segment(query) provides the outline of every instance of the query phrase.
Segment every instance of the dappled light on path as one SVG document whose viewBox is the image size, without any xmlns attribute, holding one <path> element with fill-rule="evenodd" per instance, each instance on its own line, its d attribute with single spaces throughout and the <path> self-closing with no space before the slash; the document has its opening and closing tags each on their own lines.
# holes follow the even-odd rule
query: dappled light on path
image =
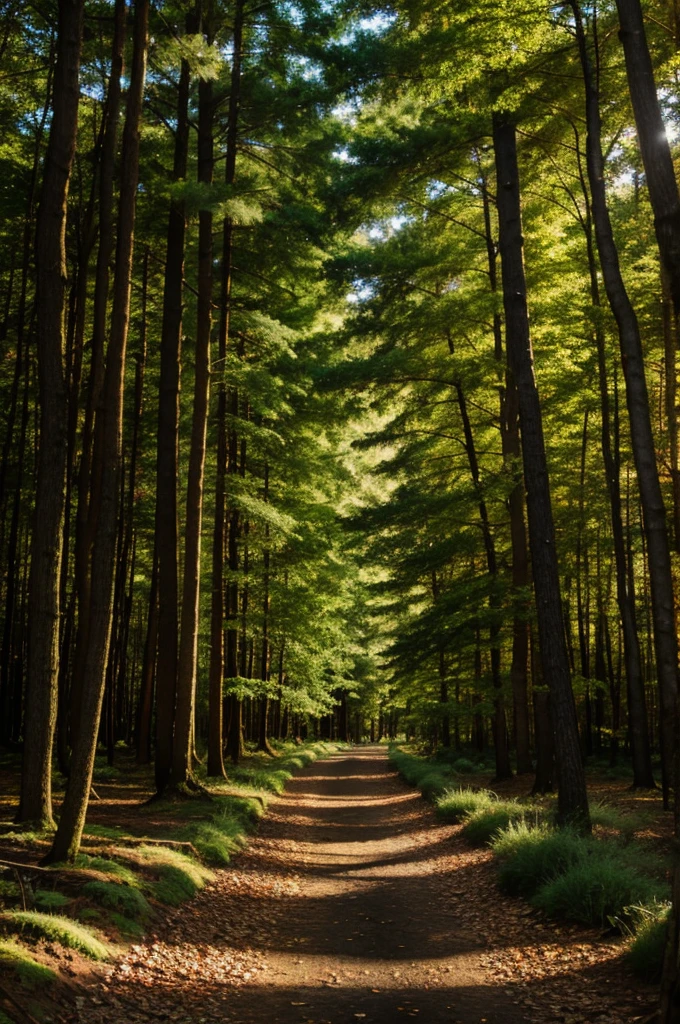
<svg viewBox="0 0 680 1024">
<path fill-rule="evenodd" d="M 526 905 L 504 899 L 495 888 L 487 851 L 472 850 L 459 839 L 460 827 L 438 822 L 431 808 L 392 773 L 382 749 L 368 747 L 333 756 L 301 772 L 271 809 L 247 852 L 189 904 L 171 913 L 148 941 L 139 945 L 113 971 L 93 1004 L 83 1007 L 81 1024 L 126 1024 L 162 1020 L 191 1024 L 390 1024 L 408 1017 L 432 1024 L 519 1024 L 532 1021 L 615 1024 L 634 1018 L 608 1010 L 602 978 L 594 976 L 589 946 L 571 948 L 577 940 L 566 933 L 558 940 L 526 919 Z M 589 1007 L 577 1006 L 554 987 L 561 976 L 579 988 Z M 547 983 L 547 1003 L 534 989 Z"/>
</svg>

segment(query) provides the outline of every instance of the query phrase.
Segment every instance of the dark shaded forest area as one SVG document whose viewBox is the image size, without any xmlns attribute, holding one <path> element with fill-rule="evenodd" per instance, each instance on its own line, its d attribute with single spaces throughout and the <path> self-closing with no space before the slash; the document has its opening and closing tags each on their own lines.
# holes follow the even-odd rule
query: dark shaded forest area
<svg viewBox="0 0 680 1024">
<path fill-rule="evenodd" d="M 134 788 L 138 807 L 174 804 L 181 819 L 214 795 L 239 801 L 238 821 L 255 815 L 252 795 L 229 786 L 280 790 L 287 763 L 310 745 L 391 741 L 394 765 L 455 821 L 489 813 L 490 786 L 511 799 L 482 841 L 501 844 L 519 828 L 550 841 L 595 843 L 602 821 L 591 795 L 605 777 L 623 779 L 635 794 L 660 799 L 664 857 L 656 888 L 635 883 L 600 916 L 625 934 L 653 931 L 663 1024 L 680 1020 L 680 763 L 677 614 L 680 555 L 680 482 L 677 363 L 680 307 L 680 13 L 672 2 L 395 4 L 326 0 L 162 0 L 40 0 L 28 6 L 4 0 L 0 7 L 0 699 L 5 864 L 81 865 L 103 778 Z M 117 827 L 115 804 L 100 828 Z"/>
</svg>

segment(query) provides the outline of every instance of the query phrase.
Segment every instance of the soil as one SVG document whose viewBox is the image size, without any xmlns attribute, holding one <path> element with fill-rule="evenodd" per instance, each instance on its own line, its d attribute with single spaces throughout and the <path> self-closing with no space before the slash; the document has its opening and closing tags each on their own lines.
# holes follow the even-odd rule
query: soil
<svg viewBox="0 0 680 1024">
<path fill-rule="evenodd" d="M 155 931 L 113 967 L 95 969 L 81 987 L 77 1012 L 65 1019 L 82 1024 L 134 1024 L 160 1020 L 193 1024 L 390 1024 L 408 1018 L 432 1024 L 515 1024 L 541 1022 L 624 1024 L 641 1019 L 654 1004 L 654 991 L 632 982 L 623 967 L 618 943 L 582 929 L 562 929 L 543 921 L 523 903 L 504 898 L 495 886 L 490 851 L 471 849 L 460 836 L 460 826 L 442 824 L 415 790 L 406 787 L 389 767 L 384 748 L 363 747 L 315 762 L 289 783 L 285 796 L 273 802 L 256 838 L 231 869 L 225 870 L 192 901 L 160 920 Z"/>
</svg>

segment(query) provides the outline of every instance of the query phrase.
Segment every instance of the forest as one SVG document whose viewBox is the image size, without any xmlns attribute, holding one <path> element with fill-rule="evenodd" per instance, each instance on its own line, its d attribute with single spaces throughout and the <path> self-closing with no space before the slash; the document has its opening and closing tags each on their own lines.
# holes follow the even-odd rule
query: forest
<svg viewBox="0 0 680 1024">
<path fill-rule="evenodd" d="M 98 850 L 107 827 L 136 835 L 125 810 L 134 794 L 137 829 L 161 807 L 193 821 L 211 801 L 233 800 L 247 818 L 259 789 L 281 790 L 288 769 L 362 743 L 389 745 L 391 764 L 435 802 L 444 818 L 451 792 L 507 795 L 522 811 L 496 809 L 488 843 L 532 824 L 551 835 L 598 846 L 602 820 L 597 787 L 605 776 L 659 814 L 664 861 L 650 903 L 634 888 L 600 917 L 633 932 L 631 909 L 653 915 L 657 938 L 653 1021 L 680 1021 L 680 729 L 677 610 L 680 599 L 680 460 L 678 372 L 680 289 L 680 9 L 668 0 L 539 3 L 419 0 L 0 0 L 0 862 L 10 873 L 0 892 L 0 932 L 11 933 L 19 865 L 69 874 Z M 482 812 L 475 802 L 448 810 L 451 822 Z M 10 993 L 7 1012 L 34 1021 Z"/>
</svg>

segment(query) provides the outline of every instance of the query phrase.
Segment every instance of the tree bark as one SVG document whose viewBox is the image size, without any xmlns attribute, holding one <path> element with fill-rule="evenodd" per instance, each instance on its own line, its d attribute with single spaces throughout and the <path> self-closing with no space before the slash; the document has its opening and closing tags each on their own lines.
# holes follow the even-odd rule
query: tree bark
<svg viewBox="0 0 680 1024">
<path fill-rule="evenodd" d="M 101 431 L 101 440 L 95 439 L 95 451 L 101 451 L 102 465 L 92 469 L 99 474 L 98 508 L 92 510 L 97 517 L 93 548 L 90 621 L 84 658 L 85 680 L 77 732 L 73 746 L 70 778 L 54 843 L 48 857 L 48 861 L 73 860 L 78 853 L 89 797 L 105 683 L 112 615 L 115 556 L 121 483 L 124 372 L 129 321 L 139 156 L 139 138 L 147 59 L 149 0 L 138 0 L 135 10 L 134 44 L 123 139 L 117 246 L 110 335 L 106 358 L 103 415 L 97 418 L 95 432 Z"/>
<path fill-rule="evenodd" d="M 192 779 L 191 751 L 193 710 L 196 684 L 199 616 L 201 547 L 204 474 L 209 403 L 212 284 L 212 213 L 207 209 L 199 212 L 197 325 L 195 346 L 194 393 L 186 504 L 185 548 L 176 712 L 172 774 L 173 786 L 186 786 Z M 201 80 L 199 84 L 198 137 L 198 181 L 208 185 L 213 183 L 213 98 L 211 81 Z"/>
<path fill-rule="evenodd" d="M 456 381 L 455 388 L 464 431 L 464 444 L 478 504 L 480 523 L 485 548 L 489 581 L 489 608 L 492 619 L 490 627 L 490 655 L 492 679 L 494 690 L 494 705 L 493 728 L 497 781 L 512 778 L 512 773 L 508 743 L 505 704 L 502 689 L 500 637 L 501 625 L 501 611 L 498 598 L 498 570 L 495 543 L 491 530 L 486 502 L 482 493 L 478 460 L 464 393 L 460 381 Z"/>
<path fill-rule="evenodd" d="M 543 675 L 550 688 L 558 779 L 558 816 L 562 823 L 570 823 L 589 831 L 590 823 L 585 778 L 581 758 L 576 710 L 571 682 L 563 621 L 559 574 L 540 404 L 534 372 L 529 326 L 524 268 L 519 181 L 515 126 L 507 115 L 498 113 L 493 115 L 493 135 L 497 174 L 497 201 L 508 358 L 518 391 L 520 425 L 529 528 L 529 537 Z"/>
<path fill-rule="evenodd" d="M 156 727 L 155 782 L 158 794 L 162 794 L 171 775 L 178 661 L 178 523 L 177 494 L 180 368 L 186 216 L 184 200 L 176 199 L 171 202 L 168 222 L 161 338 L 161 357 L 159 389 L 155 539 L 158 562 L 158 633 L 162 640 L 158 646 L 156 673 Z M 179 182 L 185 179 L 187 171 L 189 130 L 188 113 L 190 74 L 188 62 L 182 61 L 177 100 L 173 180 Z"/>
<path fill-rule="evenodd" d="M 223 702 L 222 695 L 224 668 L 224 576 L 227 446 L 226 414 L 227 410 L 227 392 L 224 380 L 224 370 L 229 342 L 232 278 L 233 220 L 226 216 L 223 227 L 223 245 L 221 271 L 220 322 L 218 356 L 221 372 L 218 395 L 217 420 L 217 455 L 214 528 L 212 558 L 211 630 L 209 693 L 208 776 L 220 776 L 225 774 L 223 756 Z M 235 11 L 226 152 L 225 182 L 229 186 L 234 185 L 236 172 L 236 149 L 240 93 L 244 2 L 238 0 Z"/>
<path fill-rule="evenodd" d="M 74 741 L 84 682 L 83 656 L 86 649 L 90 607 L 90 563 L 95 525 L 92 509 L 97 507 L 99 481 L 92 478 L 95 417 L 102 401 L 105 344 L 108 327 L 109 269 L 115 245 L 114 195 L 119 115 L 122 92 L 121 78 L 123 74 L 127 11 L 126 0 L 116 0 L 114 11 L 114 27 L 111 56 L 111 69 L 103 118 L 98 197 L 98 220 L 99 242 L 95 275 L 91 351 L 87 397 L 82 433 L 76 513 L 74 579 L 78 609 L 75 649 L 71 688 L 71 728 Z"/>
<path fill-rule="evenodd" d="M 517 389 L 508 365 L 503 343 L 502 317 L 499 311 L 493 310 L 494 357 L 500 368 L 505 363 L 505 385 L 500 389 L 500 420 L 501 442 L 504 463 L 514 482 L 508 498 L 512 557 L 513 623 L 513 639 L 511 669 L 511 683 L 513 698 L 513 720 L 518 774 L 532 772 L 530 737 L 527 666 L 529 646 L 528 612 L 523 594 L 528 584 L 528 565 L 524 516 L 524 497 L 522 476 Z M 490 288 L 493 296 L 498 294 L 497 251 L 491 226 L 491 207 L 488 186 L 480 165 L 480 172 Z"/>
<path fill-rule="evenodd" d="M 60 579 L 67 443 L 68 396 L 64 370 L 64 304 L 66 269 L 65 242 L 68 191 L 76 143 L 79 96 L 79 73 L 83 18 L 83 0 L 59 0 L 58 36 L 51 123 L 37 220 L 36 253 L 38 329 L 37 343 L 40 420 L 37 477 L 31 559 L 28 612 L 30 627 L 24 749 L 24 764 L 18 820 L 52 825 L 51 778 L 51 757 L 56 718 L 60 605 Z"/>
<path fill-rule="evenodd" d="M 670 146 L 663 121 L 644 24 L 642 9 L 639 0 L 617 0 L 620 28 L 619 34 L 623 45 L 628 82 L 650 201 L 654 215 L 654 226 L 662 263 L 668 275 L 676 316 L 680 315 L 680 199 Z"/>
</svg>

